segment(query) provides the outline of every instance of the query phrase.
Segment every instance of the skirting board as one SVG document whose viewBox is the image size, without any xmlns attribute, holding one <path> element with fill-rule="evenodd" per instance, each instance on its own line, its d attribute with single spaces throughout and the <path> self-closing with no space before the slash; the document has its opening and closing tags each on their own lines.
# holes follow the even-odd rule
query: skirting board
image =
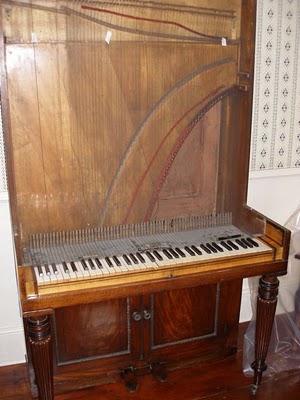
<svg viewBox="0 0 300 400">
<path fill-rule="evenodd" d="M 22 363 L 25 361 L 25 357 L 26 351 L 25 346 L 24 335 L 22 327 L 21 327 L 14 330 L 0 331 L 0 366 L 4 366 Z"/>
</svg>

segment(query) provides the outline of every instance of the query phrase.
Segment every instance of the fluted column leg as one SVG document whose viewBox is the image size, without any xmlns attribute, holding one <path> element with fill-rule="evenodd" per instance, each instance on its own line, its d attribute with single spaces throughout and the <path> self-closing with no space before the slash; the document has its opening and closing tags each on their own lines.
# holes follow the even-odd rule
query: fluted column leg
<svg viewBox="0 0 300 400">
<path fill-rule="evenodd" d="M 52 348 L 51 327 L 49 315 L 44 315 L 40 316 L 27 318 L 28 335 L 33 367 L 40 400 L 53 400 L 53 363 Z"/>
<path fill-rule="evenodd" d="M 252 392 L 255 393 L 261 381 L 263 372 L 267 369 L 267 365 L 265 361 L 267 354 L 270 341 L 276 308 L 279 284 L 279 281 L 276 276 L 263 276 L 259 282 L 257 305 L 256 325 L 255 344 L 255 360 L 251 365 L 254 371 L 254 383 L 252 388 Z"/>
</svg>

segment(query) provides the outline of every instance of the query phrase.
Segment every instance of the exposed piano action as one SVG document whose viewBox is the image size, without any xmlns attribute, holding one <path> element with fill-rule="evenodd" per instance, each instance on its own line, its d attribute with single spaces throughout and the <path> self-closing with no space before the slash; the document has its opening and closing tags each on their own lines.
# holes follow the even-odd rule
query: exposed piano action
<svg viewBox="0 0 300 400">
<path fill-rule="evenodd" d="M 72 290 L 72 283 L 78 287 L 80 282 L 84 285 L 89 280 L 93 280 L 93 285 L 115 284 L 117 279 L 124 281 L 132 280 L 135 274 L 135 280 L 142 280 L 152 279 L 155 271 L 163 277 L 171 277 L 183 274 L 195 273 L 197 269 L 213 268 L 212 263 L 217 261 L 225 264 L 231 262 L 232 267 L 238 263 L 247 262 L 247 256 L 251 255 L 251 263 L 254 257 L 258 257 L 265 262 L 273 258 L 273 249 L 258 238 L 252 237 L 248 234 L 244 233 L 232 225 L 219 227 L 212 227 L 204 229 L 196 229 L 188 231 L 163 233 L 144 236 L 137 236 L 108 240 L 88 241 L 76 244 L 64 244 L 30 249 L 30 261 L 33 266 L 39 294 L 43 294 L 55 292 L 62 290 Z"/>
</svg>

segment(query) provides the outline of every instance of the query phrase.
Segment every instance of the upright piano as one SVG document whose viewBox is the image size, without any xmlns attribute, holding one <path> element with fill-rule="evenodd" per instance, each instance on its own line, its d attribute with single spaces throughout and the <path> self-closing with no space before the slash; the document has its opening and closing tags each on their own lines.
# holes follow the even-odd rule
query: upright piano
<svg viewBox="0 0 300 400">
<path fill-rule="evenodd" d="M 195 363 L 211 361 L 235 355 L 236 349 L 243 278 L 259 276 L 256 323 L 256 343 L 252 366 L 254 371 L 253 394 L 258 387 L 264 370 L 279 285 L 278 276 L 286 274 L 290 232 L 246 205 L 251 128 L 256 0 L 1 0 L 1 96 L 9 188 L 21 302 L 28 354 L 28 368 L 33 396 L 43 400 L 53 399 L 55 393 L 123 379 L 129 391 L 136 392 L 140 374 L 152 373 L 160 381 L 165 381 L 170 370 Z"/>
</svg>

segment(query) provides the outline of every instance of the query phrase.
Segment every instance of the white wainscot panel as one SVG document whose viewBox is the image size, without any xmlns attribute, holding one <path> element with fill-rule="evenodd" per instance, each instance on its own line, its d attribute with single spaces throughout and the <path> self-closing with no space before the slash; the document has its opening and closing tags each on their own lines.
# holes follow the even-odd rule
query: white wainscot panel
<svg viewBox="0 0 300 400">
<path fill-rule="evenodd" d="M 0 235 L 1 241 L 0 264 L 0 272 L 1 276 L 0 285 L 1 300 L 0 305 L 0 366 L 19 363 L 25 361 L 25 347 L 22 320 L 20 313 L 16 274 L 14 251 L 13 245 L 8 198 L 7 193 L 0 191 Z"/>
</svg>

